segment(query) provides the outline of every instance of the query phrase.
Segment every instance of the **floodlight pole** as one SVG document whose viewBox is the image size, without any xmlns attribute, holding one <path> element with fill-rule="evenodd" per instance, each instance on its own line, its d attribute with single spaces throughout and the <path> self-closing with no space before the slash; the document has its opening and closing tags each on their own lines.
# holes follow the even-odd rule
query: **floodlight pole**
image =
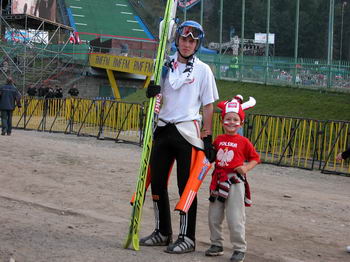
<svg viewBox="0 0 350 262">
<path fill-rule="evenodd" d="M 343 36 L 343 30 L 344 14 L 344 8 L 347 4 L 347 3 L 345 0 L 342 4 L 341 13 L 341 28 L 340 43 L 340 52 L 339 59 L 341 63 L 342 57 L 342 52 Z"/>
<path fill-rule="evenodd" d="M 223 0 L 220 0 L 220 34 L 219 38 L 220 48 L 219 54 L 221 55 L 222 49 L 222 35 L 223 19 Z"/>
<path fill-rule="evenodd" d="M 266 31 L 266 35 L 265 52 L 266 65 L 265 72 L 265 86 L 267 83 L 268 72 L 269 62 L 269 42 L 270 24 L 270 1 L 272 0 L 267 0 L 267 18 Z"/>
<path fill-rule="evenodd" d="M 297 68 L 298 50 L 298 45 L 299 27 L 299 18 L 300 4 L 300 0 L 297 0 L 296 6 L 296 10 L 295 27 L 295 38 L 294 55 L 294 73 L 293 80 L 295 86 L 296 84 Z"/>
<path fill-rule="evenodd" d="M 243 77 L 242 73 L 244 71 L 242 70 L 244 55 L 244 47 L 245 29 L 245 0 L 242 0 L 242 12 L 241 17 L 242 15 L 241 22 L 241 52 L 240 56 L 241 58 L 239 62 L 239 77 L 241 81 Z"/>
<path fill-rule="evenodd" d="M 206 0 L 201 0 L 201 7 L 200 20 L 200 24 L 203 26 L 201 27 L 205 27 L 203 25 L 203 18 L 204 14 L 203 16 L 204 10 L 204 1 Z"/>
<path fill-rule="evenodd" d="M 333 39 L 334 33 L 333 35 L 334 19 L 334 0 L 330 0 L 329 14 L 328 31 L 328 45 L 327 64 L 328 68 L 327 81 L 327 87 L 330 88 L 331 86 L 331 81 L 332 75 L 331 71 L 333 56 Z"/>
</svg>

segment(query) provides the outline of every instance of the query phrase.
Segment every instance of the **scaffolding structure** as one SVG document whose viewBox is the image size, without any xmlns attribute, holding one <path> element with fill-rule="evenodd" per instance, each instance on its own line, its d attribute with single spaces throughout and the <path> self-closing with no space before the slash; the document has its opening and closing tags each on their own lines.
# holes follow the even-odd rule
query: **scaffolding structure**
<svg viewBox="0 0 350 262">
<path fill-rule="evenodd" d="M 235 36 L 230 39 L 230 41 L 223 43 L 219 44 L 221 43 L 210 42 L 208 47 L 209 49 L 216 50 L 222 54 L 226 54 L 230 55 L 237 56 L 241 54 L 242 47 L 241 44 L 241 39 L 237 36 Z M 258 43 L 253 39 L 244 39 L 243 42 L 243 54 L 247 56 L 264 56 L 266 51 L 266 44 L 264 43 Z M 269 56 L 274 56 L 275 47 L 273 44 L 269 44 L 273 47 L 269 49 Z"/>
<path fill-rule="evenodd" d="M 66 81 L 70 78 L 65 74 L 80 73 L 76 70 L 82 70 L 82 66 L 77 66 L 77 62 L 74 56 L 74 52 L 66 52 L 72 49 L 72 44 L 70 44 L 70 38 L 73 34 L 73 28 L 68 26 L 35 16 L 27 14 L 10 14 L 0 13 L 0 29 L 1 33 L 0 46 L 0 81 L 3 82 L 10 76 L 13 78 L 18 89 L 24 94 L 29 86 L 38 87 L 45 85 L 51 85 L 55 84 L 64 85 L 59 79 L 60 77 Z"/>
</svg>

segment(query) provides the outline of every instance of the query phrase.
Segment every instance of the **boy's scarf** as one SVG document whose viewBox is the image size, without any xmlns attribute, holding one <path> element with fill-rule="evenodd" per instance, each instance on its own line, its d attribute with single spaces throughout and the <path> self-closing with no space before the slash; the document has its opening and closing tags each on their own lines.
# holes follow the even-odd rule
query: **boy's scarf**
<svg viewBox="0 0 350 262">
<path fill-rule="evenodd" d="M 244 201 L 246 207 L 250 207 L 252 204 L 250 187 L 246 175 L 241 175 L 237 173 L 232 176 L 228 179 L 228 174 L 224 172 L 223 173 L 217 172 L 214 171 L 212 175 L 213 176 L 212 181 L 210 187 L 210 194 L 209 201 L 213 202 L 216 200 L 223 202 L 227 199 L 231 185 L 234 184 L 243 182 L 244 183 L 245 191 L 245 197 Z"/>
</svg>

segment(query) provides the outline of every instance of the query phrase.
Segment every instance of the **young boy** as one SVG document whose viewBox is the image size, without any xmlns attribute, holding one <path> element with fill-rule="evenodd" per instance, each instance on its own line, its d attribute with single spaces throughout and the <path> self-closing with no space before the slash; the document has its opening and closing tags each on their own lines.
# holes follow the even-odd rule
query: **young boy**
<svg viewBox="0 0 350 262">
<path fill-rule="evenodd" d="M 230 232 L 230 239 L 233 246 L 233 254 L 230 261 L 235 262 L 243 262 L 246 250 L 245 229 L 245 206 L 251 205 L 249 186 L 246 177 L 247 172 L 254 168 L 260 162 L 260 158 L 250 141 L 237 133 L 238 129 L 243 125 L 245 115 L 243 110 L 247 109 L 255 105 L 256 102 L 254 98 L 250 97 L 249 101 L 242 104 L 235 98 L 231 101 L 223 101 L 218 104 L 219 109 L 221 109 L 224 134 L 217 137 L 213 144 L 216 151 L 215 169 L 214 170 L 210 187 L 210 201 L 208 219 L 209 217 L 209 223 L 211 246 L 205 253 L 206 256 L 216 256 L 223 255 L 223 245 L 222 224 L 225 214 L 226 208 L 226 218 Z"/>
</svg>

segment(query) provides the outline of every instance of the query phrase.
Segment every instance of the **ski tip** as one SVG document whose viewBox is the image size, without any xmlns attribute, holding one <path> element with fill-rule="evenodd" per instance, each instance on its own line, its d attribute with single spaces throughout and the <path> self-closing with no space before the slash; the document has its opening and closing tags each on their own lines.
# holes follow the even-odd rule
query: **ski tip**
<svg viewBox="0 0 350 262">
<path fill-rule="evenodd" d="M 134 236 L 128 236 L 128 237 L 124 243 L 123 248 L 127 249 L 130 248 L 134 249 L 135 251 L 139 251 L 140 249 L 139 243 L 139 239 L 137 235 L 132 235 Z"/>
<path fill-rule="evenodd" d="M 135 251 L 139 251 L 140 249 L 139 243 L 139 239 L 137 235 L 134 235 L 132 239 L 132 244 L 133 248 Z"/>
<path fill-rule="evenodd" d="M 131 243 L 131 239 L 129 236 L 124 243 L 123 248 L 125 249 L 129 248 L 129 247 Z"/>
</svg>

